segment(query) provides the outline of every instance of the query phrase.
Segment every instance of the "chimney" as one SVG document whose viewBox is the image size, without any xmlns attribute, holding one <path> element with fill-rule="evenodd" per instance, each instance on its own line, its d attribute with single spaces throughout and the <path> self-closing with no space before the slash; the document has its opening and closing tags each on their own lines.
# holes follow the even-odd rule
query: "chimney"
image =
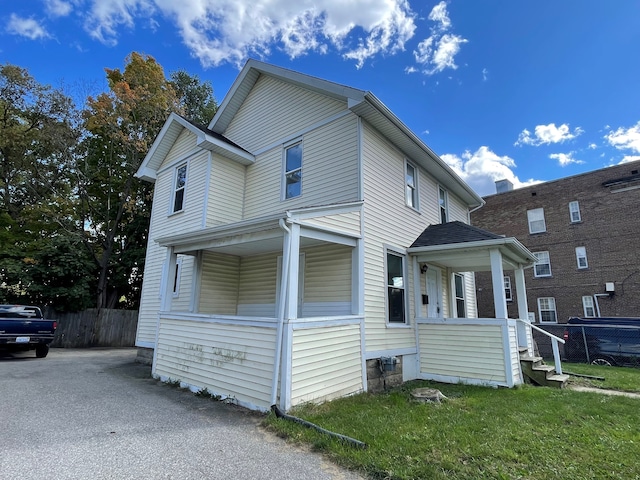
<svg viewBox="0 0 640 480">
<path fill-rule="evenodd" d="M 505 192 L 512 191 L 513 189 L 513 183 L 506 179 L 502 179 L 495 182 L 496 188 L 496 193 L 500 194 Z"/>
</svg>

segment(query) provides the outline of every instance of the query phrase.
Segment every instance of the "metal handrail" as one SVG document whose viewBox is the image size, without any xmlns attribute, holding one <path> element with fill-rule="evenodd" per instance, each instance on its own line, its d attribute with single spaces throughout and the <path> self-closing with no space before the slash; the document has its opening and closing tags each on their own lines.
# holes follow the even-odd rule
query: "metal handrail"
<svg viewBox="0 0 640 480">
<path fill-rule="evenodd" d="M 517 319 L 518 321 L 523 323 L 536 330 L 551 338 L 552 342 L 552 346 L 554 358 L 555 370 L 557 374 L 562 374 L 562 370 L 559 351 L 558 342 L 565 344 L 565 340 L 554 335 L 542 329 L 537 326 L 532 324 L 528 321 Z"/>
</svg>

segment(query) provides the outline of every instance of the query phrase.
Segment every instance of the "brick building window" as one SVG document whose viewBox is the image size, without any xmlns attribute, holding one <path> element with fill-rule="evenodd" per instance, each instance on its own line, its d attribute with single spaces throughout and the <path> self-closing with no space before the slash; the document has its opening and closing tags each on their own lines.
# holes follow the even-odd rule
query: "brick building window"
<svg viewBox="0 0 640 480">
<path fill-rule="evenodd" d="M 576 223 L 581 222 L 581 217 L 579 203 L 578 201 L 573 201 L 569 203 L 570 219 L 571 223 Z"/>
<path fill-rule="evenodd" d="M 512 296 L 511 281 L 509 276 L 505 276 L 504 279 L 505 296 L 507 301 L 512 301 Z"/>
<path fill-rule="evenodd" d="M 535 252 L 534 254 L 537 260 L 534 266 L 534 277 L 538 278 L 543 277 L 551 277 L 551 269 L 549 252 L 547 251 L 542 252 Z"/>
<path fill-rule="evenodd" d="M 538 304 L 539 316 L 541 323 L 557 323 L 557 318 L 555 300 L 553 297 L 542 297 L 537 299 Z"/>
<path fill-rule="evenodd" d="M 529 232 L 532 234 L 546 232 L 546 226 L 543 208 L 538 208 L 536 209 L 528 210 L 527 215 L 529 228 Z"/>
<path fill-rule="evenodd" d="M 576 247 L 575 252 L 576 250 L 576 255 L 577 265 L 579 269 L 584 269 L 588 268 L 588 265 L 586 253 L 586 248 L 583 246 L 579 246 L 581 247 Z"/>
<path fill-rule="evenodd" d="M 589 296 L 583 296 L 582 299 L 584 314 L 585 317 L 596 317 L 595 312 L 594 301 L 593 297 Z"/>
</svg>

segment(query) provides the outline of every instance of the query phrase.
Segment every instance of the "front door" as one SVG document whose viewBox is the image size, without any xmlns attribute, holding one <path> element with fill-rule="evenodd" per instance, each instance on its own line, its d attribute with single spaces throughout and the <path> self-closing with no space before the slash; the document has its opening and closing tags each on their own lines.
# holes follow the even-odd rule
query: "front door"
<svg viewBox="0 0 640 480">
<path fill-rule="evenodd" d="M 441 278 L 440 271 L 434 268 L 429 268 L 426 273 L 427 312 L 427 318 L 443 318 L 442 303 L 442 297 Z"/>
</svg>

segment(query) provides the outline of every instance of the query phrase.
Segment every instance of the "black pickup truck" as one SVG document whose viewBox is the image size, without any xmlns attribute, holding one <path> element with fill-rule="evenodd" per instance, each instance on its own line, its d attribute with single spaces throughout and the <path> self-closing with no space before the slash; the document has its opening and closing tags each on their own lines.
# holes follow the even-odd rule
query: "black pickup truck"
<svg viewBox="0 0 640 480">
<path fill-rule="evenodd" d="M 0 350 L 13 352 L 20 351 L 35 350 L 36 357 L 43 358 L 47 356 L 49 349 L 49 345 L 53 340 L 57 325 L 57 321 L 44 319 L 41 309 L 35 306 L 15 305 L 0 305 Z"/>
</svg>

